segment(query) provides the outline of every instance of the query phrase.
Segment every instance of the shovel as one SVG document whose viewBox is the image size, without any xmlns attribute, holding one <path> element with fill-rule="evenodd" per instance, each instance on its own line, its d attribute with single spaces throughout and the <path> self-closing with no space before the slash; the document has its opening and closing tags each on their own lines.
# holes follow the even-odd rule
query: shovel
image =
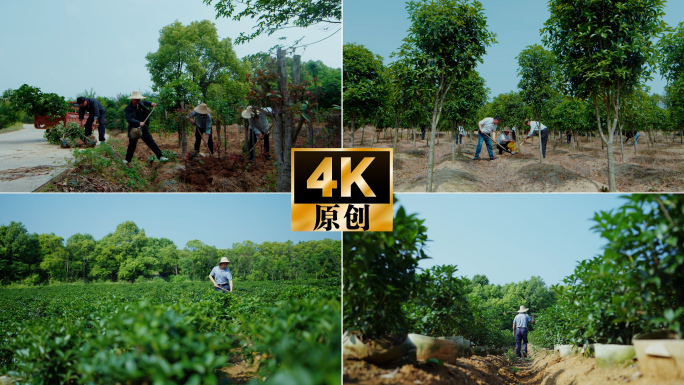
<svg viewBox="0 0 684 385">
<path fill-rule="evenodd" d="M 487 135 L 494 144 L 495 142 L 495 144 L 506 152 L 512 155 L 514 154 L 508 149 L 508 148 L 501 145 L 496 141 L 488 134 Z"/>
</svg>

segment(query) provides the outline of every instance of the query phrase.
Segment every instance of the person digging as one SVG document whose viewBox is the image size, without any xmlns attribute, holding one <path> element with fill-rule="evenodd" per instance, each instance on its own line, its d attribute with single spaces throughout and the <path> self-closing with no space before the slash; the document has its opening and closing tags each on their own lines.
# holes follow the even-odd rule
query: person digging
<svg viewBox="0 0 684 385">
<path fill-rule="evenodd" d="M 195 108 L 186 118 L 188 120 L 195 126 L 195 138 L 194 149 L 196 153 L 200 153 L 200 145 L 203 140 L 203 132 L 207 135 L 208 139 L 207 146 L 211 155 L 213 155 L 212 125 L 212 119 L 210 113 L 211 111 L 204 102 L 202 103 Z"/>
<path fill-rule="evenodd" d="M 78 97 L 77 102 L 79 106 L 79 118 L 80 124 L 82 127 L 86 111 L 90 114 L 85 124 L 85 136 L 87 137 L 91 136 L 93 129 L 93 124 L 95 119 L 98 119 L 99 126 L 98 127 L 99 141 L 104 144 L 105 140 L 105 109 L 97 99 L 93 98 Z"/>
<path fill-rule="evenodd" d="M 548 139 L 549 131 L 547 127 L 538 121 L 530 121 L 525 121 L 525 125 L 529 126 L 530 130 L 527 136 L 523 141 L 523 144 L 527 142 L 531 137 L 539 135 L 540 136 L 542 151 L 542 157 L 545 158 L 546 152 L 546 147 Z"/>
<path fill-rule="evenodd" d="M 161 162 L 165 162 L 169 159 L 164 157 L 161 151 L 151 135 L 149 131 L 149 126 L 146 122 L 151 112 L 147 107 L 156 107 L 158 103 L 152 103 L 148 101 L 142 101 L 146 98 L 138 91 L 134 91 L 129 98 L 131 101 L 124 110 L 125 118 L 128 123 L 128 132 L 129 142 L 125 159 L 122 163 L 127 164 L 131 162 L 137 145 L 138 139 L 142 138 L 143 142 L 149 147 Z"/>
<path fill-rule="evenodd" d="M 508 152 L 512 155 L 516 154 L 517 150 L 516 142 L 511 135 L 511 130 L 509 127 L 505 127 L 502 133 L 498 139 L 499 149 L 499 155 L 503 154 L 504 151 Z"/>
<path fill-rule="evenodd" d="M 256 146 L 259 141 L 263 140 L 263 153 L 266 160 L 270 160 L 269 145 L 269 124 L 265 112 L 270 112 L 270 108 L 264 108 L 260 110 L 249 105 L 242 113 L 242 117 L 249 120 L 250 127 L 250 131 L 248 143 L 249 155 L 249 159 L 251 162 L 254 158 Z"/>
<path fill-rule="evenodd" d="M 497 159 L 494 156 L 492 148 L 492 139 L 489 134 L 493 131 L 496 131 L 497 126 L 501 120 L 501 116 L 497 116 L 493 118 L 489 117 L 485 118 L 478 123 L 479 130 L 478 131 L 478 142 L 473 160 L 479 160 L 479 156 L 482 149 L 482 145 L 483 141 L 485 142 L 489 156 L 491 161 Z"/>
<path fill-rule="evenodd" d="M 513 326 L 512 326 L 515 337 L 516 345 L 516 354 L 518 358 L 527 357 L 528 331 L 528 324 L 534 323 L 534 315 L 530 316 L 525 314 L 529 309 L 525 308 L 524 305 L 521 305 L 513 321 Z M 521 344 L 522 346 L 522 353 L 521 350 Z"/>
<path fill-rule="evenodd" d="M 212 269 L 209 275 L 210 280 L 214 283 L 214 290 L 225 293 L 233 291 L 232 275 L 230 271 L 227 266 L 230 262 L 226 257 L 222 257 L 217 266 Z"/>
</svg>

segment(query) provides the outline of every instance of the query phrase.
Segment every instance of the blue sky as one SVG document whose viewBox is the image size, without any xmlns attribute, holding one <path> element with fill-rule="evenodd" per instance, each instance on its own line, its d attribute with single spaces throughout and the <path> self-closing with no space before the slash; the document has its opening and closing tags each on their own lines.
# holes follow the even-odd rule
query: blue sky
<svg viewBox="0 0 684 385">
<path fill-rule="evenodd" d="M 230 248 L 233 243 L 250 240 L 256 243 L 267 241 L 285 242 L 290 239 L 294 242 L 323 239 L 327 238 L 341 240 L 340 232 L 290 232 L 290 194 L 234 194 L 126 194 L 0 194 L 0 225 L 7 225 L 12 221 L 21 222 L 30 233 L 53 233 L 66 239 L 76 233 L 91 234 L 96 240 L 116 230 L 116 225 L 129 220 L 135 222 L 150 237 L 171 239 L 178 248 L 183 248 L 188 241 L 196 239 L 219 248 Z"/>
<path fill-rule="evenodd" d="M 489 29 L 497 34 L 497 44 L 489 47 L 483 63 L 479 65 L 477 69 L 491 90 L 490 97 L 516 90 L 519 79 L 517 75 L 518 67 L 516 57 L 527 45 L 542 44 L 540 30 L 549 16 L 547 0 L 480 0 L 484 7 Z M 390 63 L 389 55 L 398 50 L 410 27 L 410 23 L 405 8 L 405 1 L 399 0 L 343 0 L 344 39 L 344 43 L 352 43 L 363 44 L 375 54 L 382 56 L 386 64 Z M 669 0 L 666 4 L 664 21 L 674 27 L 684 20 L 684 0 Z M 655 72 L 653 81 L 648 83 L 652 92 L 663 94 L 666 82 L 662 80 L 659 74 Z"/>
<path fill-rule="evenodd" d="M 24 83 L 41 88 L 42 92 L 54 92 L 66 97 L 75 97 L 77 93 L 92 89 L 100 96 L 112 97 L 119 93 L 129 93 L 134 90 L 151 90 L 150 76 L 145 66 L 147 53 L 158 51 L 159 30 L 177 20 L 185 24 L 206 19 L 215 23 L 220 38 L 236 38 L 241 31 L 250 31 L 254 23 L 248 19 L 237 22 L 224 18 L 217 19 L 213 6 L 206 6 L 202 0 L 88 1 L 64 0 L 33 0 L 13 1 L 3 0 L 0 4 L 0 15 L 4 15 L 0 24 L 0 74 L 0 92 L 10 88 L 16 89 Z M 287 43 L 306 35 L 302 43 L 311 43 L 331 34 L 318 27 L 286 29 L 283 33 L 260 37 L 250 43 L 234 46 L 238 57 L 265 51 L 279 43 L 278 37 L 288 36 Z M 321 43 L 311 45 L 305 51 L 297 50 L 303 61 L 320 60 L 330 67 L 341 68 L 341 32 Z M 339 25 L 334 25 L 332 31 L 336 30 Z"/>
<path fill-rule="evenodd" d="M 408 213 L 417 213 L 418 218 L 425 219 L 429 238 L 427 253 L 432 259 L 421 261 L 420 267 L 427 268 L 436 265 L 452 264 L 459 267 L 458 275 L 472 277 L 476 274 L 485 274 L 494 284 L 504 284 L 528 279 L 532 276 L 541 276 L 548 285 L 562 283 L 562 279 L 573 272 L 577 262 L 600 254 L 605 243 L 592 229 L 594 212 L 607 211 L 621 206 L 625 200 L 614 194 L 405 194 L 396 194 L 399 203 L 405 207 Z"/>
</svg>

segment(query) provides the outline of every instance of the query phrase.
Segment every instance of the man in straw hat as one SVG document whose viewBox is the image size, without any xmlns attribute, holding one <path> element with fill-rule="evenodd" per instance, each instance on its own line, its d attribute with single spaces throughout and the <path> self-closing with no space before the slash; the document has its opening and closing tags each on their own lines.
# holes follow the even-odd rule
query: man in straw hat
<svg viewBox="0 0 684 385">
<path fill-rule="evenodd" d="M 210 273 L 209 278 L 213 282 L 215 291 L 226 292 L 232 292 L 233 290 L 232 275 L 230 271 L 227 267 L 230 262 L 226 257 L 222 257 L 217 266 L 214 267 Z"/>
<path fill-rule="evenodd" d="M 169 160 L 164 156 L 149 132 L 149 128 L 146 121 L 150 113 L 147 107 L 156 107 L 158 103 L 151 103 L 147 101 L 143 101 L 144 98 L 139 91 L 134 91 L 129 98 L 131 101 L 124 110 L 125 118 L 128 123 L 128 131 L 129 143 L 124 164 L 130 163 L 136 148 L 138 139 L 141 138 L 145 143 L 154 153 L 160 161 L 165 162 Z M 136 130 L 132 133 L 134 128 L 140 128 Z"/>
<path fill-rule="evenodd" d="M 517 357 L 527 356 L 528 330 L 528 324 L 534 323 L 534 316 L 530 316 L 525 314 L 529 309 L 525 308 L 522 304 L 517 312 L 518 313 L 513 321 L 513 330 L 515 335 L 516 345 L 516 353 Z M 521 342 L 522 344 L 522 355 L 521 352 Z"/>
<path fill-rule="evenodd" d="M 250 131 L 248 144 L 249 152 L 249 160 L 253 160 L 257 138 L 257 137 L 264 142 L 263 152 L 266 159 L 270 159 L 269 148 L 269 124 L 265 112 L 270 112 L 270 108 L 265 108 L 260 111 L 252 106 L 248 106 L 242 113 L 242 117 L 249 120 L 250 124 Z"/>
<path fill-rule="evenodd" d="M 210 153 L 213 154 L 212 125 L 212 119 L 210 114 L 210 110 L 205 103 L 202 103 L 195 108 L 186 118 L 188 120 L 195 126 L 195 141 L 194 148 L 195 152 L 199 153 L 203 133 L 206 133 L 208 137 L 208 145 Z"/>
<path fill-rule="evenodd" d="M 511 135 L 511 130 L 509 127 L 505 127 L 502 133 L 498 139 L 499 145 L 509 150 L 511 154 L 516 154 L 517 148 L 515 141 Z M 505 149 L 499 148 L 499 154 L 501 155 Z"/>
</svg>

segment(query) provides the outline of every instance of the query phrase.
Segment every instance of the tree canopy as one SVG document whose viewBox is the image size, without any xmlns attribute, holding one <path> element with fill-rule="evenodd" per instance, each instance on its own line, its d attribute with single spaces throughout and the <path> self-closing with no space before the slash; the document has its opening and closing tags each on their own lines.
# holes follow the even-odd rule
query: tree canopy
<svg viewBox="0 0 684 385">
<path fill-rule="evenodd" d="M 74 234 L 66 240 L 53 234 L 30 234 L 20 222 L 0 226 L 0 283 L 5 284 L 16 282 L 35 284 L 42 282 L 103 281 L 132 281 L 143 278 L 162 277 L 173 279 L 205 279 L 220 257 L 227 257 L 231 262 L 230 268 L 234 279 L 253 280 L 276 280 L 340 277 L 341 241 L 328 240 L 301 242 L 265 242 L 258 244 L 248 241 L 233 244 L 231 248 L 221 249 L 198 240 L 189 240 L 184 248 L 179 248 L 170 239 L 150 237 L 131 220 L 118 225 L 115 230 L 98 241 L 88 234 Z"/>
</svg>

